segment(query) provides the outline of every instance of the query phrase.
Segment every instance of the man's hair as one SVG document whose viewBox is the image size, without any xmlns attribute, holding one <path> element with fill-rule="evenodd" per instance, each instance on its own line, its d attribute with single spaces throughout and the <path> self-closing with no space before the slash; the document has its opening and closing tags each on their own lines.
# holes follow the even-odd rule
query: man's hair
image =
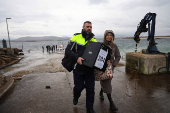
<svg viewBox="0 0 170 113">
<path fill-rule="evenodd" d="M 84 27 L 86 23 L 93 24 L 89 21 L 85 21 L 83 25 Z"/>
</svg>

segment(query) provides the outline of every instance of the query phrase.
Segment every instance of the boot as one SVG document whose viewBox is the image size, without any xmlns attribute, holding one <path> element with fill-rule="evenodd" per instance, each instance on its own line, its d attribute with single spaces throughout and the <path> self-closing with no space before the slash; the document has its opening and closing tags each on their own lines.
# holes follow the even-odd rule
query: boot
<svg viewBox="0 0 170 113">
<path fill-rule="evenodd" d="M 73 100 L 73 104 L 76 105 L 77 105 L 78 101 L 78 98 L 75 98 L 74 96 Z"/>
<path fill-rule="evenodd" d="M 104 100 L 103 91 L 101 87 L 101 90 L 99 94 L 100 95 L 100 99 L 103 100 Z"/>
<path fill-rule="evenodd" d="M 86 109 L 86 113 L 97 113 L 92 109 Z"/>
<path fill-rule="evenodd" d="M 116 106 L 115 106 L 111 97 L 111 94 L 107 94 L 108 100 L 109 98 L 110 105 L 110 109 L 113 111 L 118 111 L 118 107 L 117 109 Z"/>
<path fill-rule="evenodd" d="M 78 101 L 79 96 L 80 98 L 81 93 L 73 92 L 73 104 L 76 105 L 77 105 Z"/>
</svg>

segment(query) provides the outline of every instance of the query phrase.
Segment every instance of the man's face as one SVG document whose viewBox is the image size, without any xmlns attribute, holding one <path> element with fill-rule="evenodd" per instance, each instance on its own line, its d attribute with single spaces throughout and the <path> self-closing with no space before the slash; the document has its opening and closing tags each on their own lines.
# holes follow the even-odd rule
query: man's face
<svg viewBox="0 0 170 113">
<path fill-rule="evenodd" d="M 84 31 L 88 34 L 90 34 L 92 31 L 92 24 L 88 23 L 84 23 L 86 24 L 83 26 L 83 31 Z"/>
</svg>

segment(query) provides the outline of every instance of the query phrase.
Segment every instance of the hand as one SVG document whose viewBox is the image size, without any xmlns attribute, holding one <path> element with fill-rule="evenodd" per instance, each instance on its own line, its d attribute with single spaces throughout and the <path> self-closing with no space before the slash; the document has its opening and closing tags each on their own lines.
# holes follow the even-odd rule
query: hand
<svg viewBox="0 0 170 113">
<path fill-rule="evenodd" d="M 81 57 L 80 56 L 77 60 L 77 63 L 81 65 L 82 65 L 82 60 L 85 60 Z"/>
<path fill-rule="evenodd" d="M 107 66 L 110 62 L 110 61 L 109 59 L 107 62 Z"/>
</svg>

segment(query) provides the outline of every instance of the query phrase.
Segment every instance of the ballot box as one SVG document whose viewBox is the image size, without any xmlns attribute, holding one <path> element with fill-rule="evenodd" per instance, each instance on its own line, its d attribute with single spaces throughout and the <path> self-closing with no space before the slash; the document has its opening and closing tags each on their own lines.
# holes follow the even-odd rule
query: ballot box
<svg viewBox="0 0 170 113">
<path fill-rule="evenodd" d="M 107 65 L 107 61 L 110 60 L 111 55 L 112 53 L 112 49 L 109 47 L 100 42 L 88 42 L 87 46 L 83 54 L 82 58 L 84 59 L 83 64 L 84 65 L 85 65 L 89 67 L 93 68 L 93 67 L 104 72 L 106 69 Z"/>
</svg>

